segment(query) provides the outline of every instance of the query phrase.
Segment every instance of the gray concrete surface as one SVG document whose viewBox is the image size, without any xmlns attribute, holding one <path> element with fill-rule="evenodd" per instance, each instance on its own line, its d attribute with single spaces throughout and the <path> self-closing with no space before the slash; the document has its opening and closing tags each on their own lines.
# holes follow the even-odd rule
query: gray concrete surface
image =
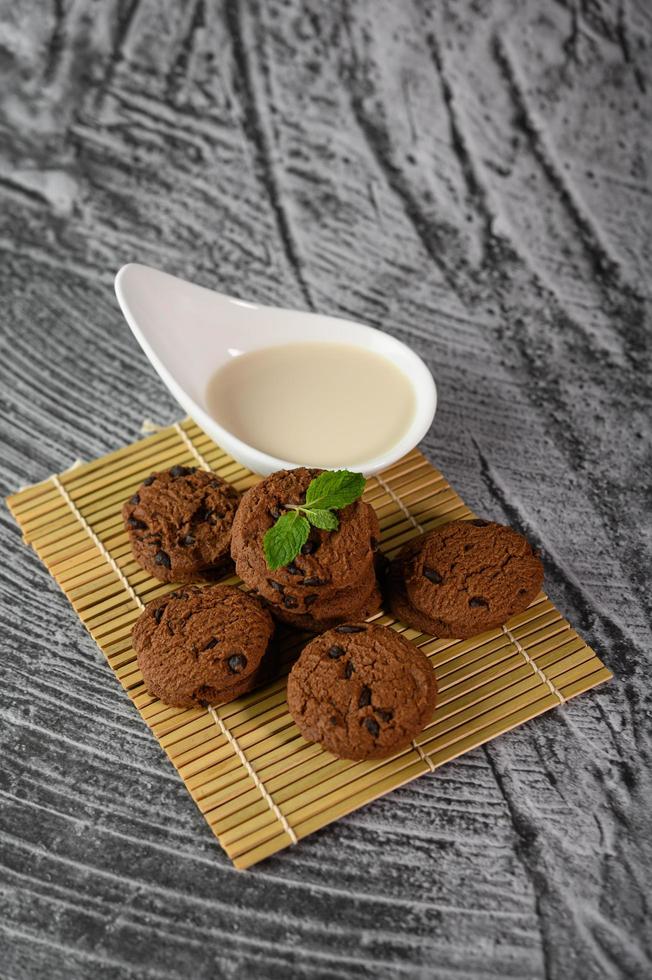
<svg viewBox="0 0 652 980">
<path fill-rule="evenodd" d="M 373 804 L 246 874 L 234 871 L 54 583 L 1 510 L 0 974 L 10 980 L 94 978 L 534 978 L 648 977 L 652 975 L 650 705 L 650 186 L 652 8 L 643 0 L 441 0 L 178 2 L 171 0 L 4 0 L 0 5 L 1 490 L 6 492 L 136 439 L 143 416 L 168 423 L 180 414 L 132 339 L 113 298 L 112 276 L 123 261 L 140 260 L 236 295 L 361 319 L 406 340 L 428 361 L 440 385 L 440 409 L 423 448 L 476 510 L 524 529 L 544 550 L 549 593 L 617 675 L 614 682 Z"/>
</svg>

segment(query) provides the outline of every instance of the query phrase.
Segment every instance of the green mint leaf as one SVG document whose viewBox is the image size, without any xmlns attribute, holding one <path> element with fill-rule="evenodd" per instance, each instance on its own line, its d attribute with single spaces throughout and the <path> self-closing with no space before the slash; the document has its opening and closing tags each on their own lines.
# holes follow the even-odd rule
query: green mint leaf
<svg viewBox="0 0 652 980">
<path fill-rule="evenodd" d="M 332 531 L 337 530 L 339 526 L 339 520 L 336 514 L 329 510 L 321 509 L 310 509 L 306 508 L 303 512 L 308 520 L 314 527 L 325 530 Z"/>
<path fill-rule="evenodd" d="M 366 481 L 363 475 L 344 470 L 326 471 L 311 481 L 306 491 L 306 504 L 312 509 L 340 509 L 356 501 L 363 493 Z"/>
<path fill-rule="evenodd" d="M 295 511 L 281 516 L 276 522 L 265 534 L 263 540 L 263 545 L 266 562 L 270 570 L 275 570 L 288 564 L 299 554 L 302 547 L 307 541 L 310 531 L 310 526 L 306 518 Z"/>
</svg>

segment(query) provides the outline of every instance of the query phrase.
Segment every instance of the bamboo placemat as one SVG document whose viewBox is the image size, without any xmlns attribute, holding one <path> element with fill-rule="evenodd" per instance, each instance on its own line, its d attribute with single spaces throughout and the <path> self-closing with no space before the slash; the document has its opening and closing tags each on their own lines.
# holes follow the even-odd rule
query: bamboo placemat
<svg viewBox="0 0 652 980">
<path fill-rule="evenodd" d="M 512 618 L 505 627 L 463 641 L 439 640 L 406 628 L 381 612 L 372 620 L 396 628 L 429 655 L 439 683 L 440 698 L 431 723 L 409 747 L 388 759 L 357 763 L 340 760 L 302 738 L 288 713 L 285 696 L 286 675 L 306 636 L 283 630 L 276 680 L 245 697 L 215 709 L 175 709 L 147 695 L 130 641 L 131 629 L 144 603 L 173 589 L 153 579 L 134 562 L 120 515 L 121 506 L 150 472 L 178 463 L 207 465 L 242 491 L 258 479 L 226 454 L 189 419 L 136 443 L 14 494 L 7 502 L 28 543 L 35 549 L 106 656 L 119 681 L 173 763 L 222 846 L 237 868 L 247 868 L 351 811 L 612 677 L 610 672 L 542 593 L 526 612 Z M 441 475 L 416 449 L 379 476 L 369 479 L 364 498 L 376 508 L 382 529 L 381 547 L 390 557 L 415 533 L 472 513 Z"/>
</svg>

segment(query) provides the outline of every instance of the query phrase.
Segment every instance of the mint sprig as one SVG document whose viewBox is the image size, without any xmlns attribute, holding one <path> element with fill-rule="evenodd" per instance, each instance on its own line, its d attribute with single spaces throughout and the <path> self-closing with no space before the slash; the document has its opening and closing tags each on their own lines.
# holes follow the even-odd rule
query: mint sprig
<svg viewBox="0 0 652 980">
<path fill-rule="evenodd" d="M 339 518 L 334 512 L 356 501 L 363 493 L 366 481 L 363 475 L 345 470 L 323 472 L 311 482 L 307 488 L 305 502 L 301 504 L 281 504 L 286 511 L 266 533 L 263 539 L 263 547 L 267 565 L 272 571 L 285 566 L 298 556 L 310 533 L 310 525 L 323 530 L 333 531 L 339 528 Z"/>
</svg>

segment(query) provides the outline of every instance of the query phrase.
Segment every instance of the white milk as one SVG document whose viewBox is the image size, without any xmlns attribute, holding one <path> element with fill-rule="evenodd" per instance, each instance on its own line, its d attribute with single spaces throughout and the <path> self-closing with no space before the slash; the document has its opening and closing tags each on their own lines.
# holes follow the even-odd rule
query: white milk
<svg viewBox="0 0 652 980">
<path fill-rule="evenodd" d="M 219 424 L 253 447 L 284 460 L 332 468 L 346 467 L 375 457 L 390 449 L 407 430 L 414 417 L 416 406 L 414 389 L 408 377 L 385 357 L 349 344 L 322 342 L 299 342 L 243 353 L 216 371 L 208 383 L 206 400 L 209 412 Z"/>
</svg>

